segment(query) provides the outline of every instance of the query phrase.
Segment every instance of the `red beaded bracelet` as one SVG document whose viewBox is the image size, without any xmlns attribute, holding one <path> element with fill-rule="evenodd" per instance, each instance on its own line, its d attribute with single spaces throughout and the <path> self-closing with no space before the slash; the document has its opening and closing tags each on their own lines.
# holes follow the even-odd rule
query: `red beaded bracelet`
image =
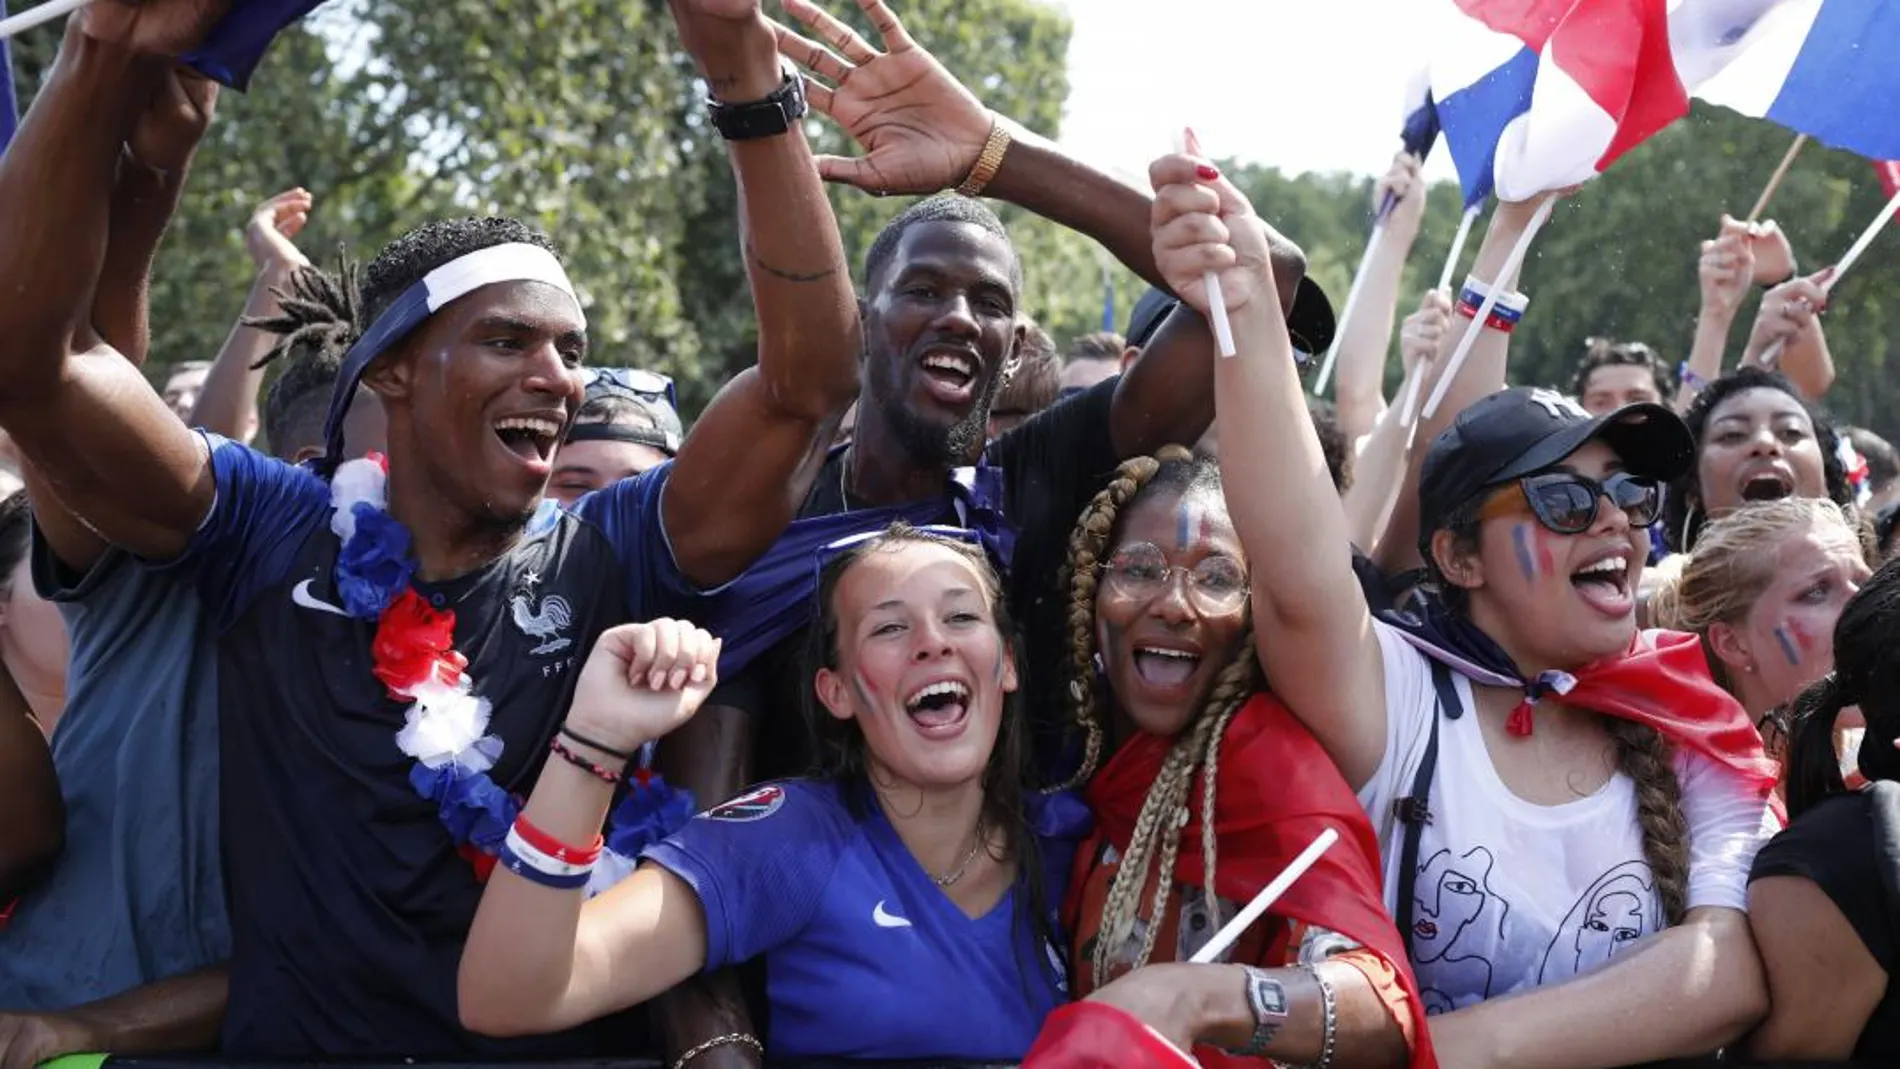
<svg viewBox="0 0 1900 1069">
<path fill-rule="evenodd" d="M 590 845 L 584 848 L 568 845 L 532 824 L 523 813 L 517 817 L 514 827 L 516 831 L 527 844 L 540 852 L 563 862 L 576 865 L 587 865 L 595 863 L 603 851 L 605 839 L 597 834 Z"/>
<path fill-rule="evenodd" d="M 575 766 L 609 784 L 618 784 L 623 778 L 621 773 L 598 764 L 569 748 L 557 738 L 551 742 L 550 751 Z"/>
</svg>

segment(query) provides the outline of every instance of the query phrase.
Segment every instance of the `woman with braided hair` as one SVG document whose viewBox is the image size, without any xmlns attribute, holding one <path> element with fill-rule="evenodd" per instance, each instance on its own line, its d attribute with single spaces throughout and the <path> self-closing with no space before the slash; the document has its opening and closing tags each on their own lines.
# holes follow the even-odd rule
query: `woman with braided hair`
<svg viewBox="0 0 1900 1069">
<path fill-rule="evenodd" d="M 1250 204 L 1207 164 L 1159 192 L 1155 214 L 1157 257 L 1172 288 L 1198 310 L 1209 306 L 1204 273 L 1218 277 L 1239 355 L 1217 361 L 1217 408 L 1228 509 L 1250 557 L 1254 647 L 1275 694 L 1323 745 L 1380 831 L 1387 903 L 1396 914 L 1432 1018 L 1429 1040 L 1444 1065 L 1587 1069 L 1703 1055 L 1740 1038 L 1767 1007 L 1745 914 L 1747 867 L 1758 842 L 1775 773 L 1744 710 L 1714 682 L 1693 636 L 1636 631 L 1633 600 L 1662 483 L 1686 470 L 1695 445 L 1680 419 L 1661 406 L 1633 405 L 1596 419 L 1549 390 L 1509 389 L 1445 411 L 1418 473 L 1419 548 L 1437 591 L 1410 618 L 1374 619 L 1354 575 L 1345 519 L 1305 413 L 1304 392 L 1278 317 L 1277 298 Z M 1496 278 L 1535 204 L 1504 204 L 1476 262 L 1476 278 Z"/>
<path fill-rule="evenodd" d="M 1749 878 L 1749 922 L 1766 971 L 1772 1010 L 1748 1042 L 1748 1053 L 1757 1058 L 1892 1064 L 1900 1060 L 1900 992 L 1889 981 L 1900 965 L 1900 851 L 1900 660 L 1893 654 L 1900 640 L 1900 563 L 1889 562 L 1845 606 L 1833 630 L 1833 670 L 1796 700 L 1789 761 L 1788 804 L 1793 823 L 1759 852 Z M 1856 761 L 1867 786 L 1851 791 L 1842 776 L 1835 750 L 1836 723 L 1844 712 L 1857 707 L 1867 726 Z"/>
<path fill-rule="evenodd" d="M 1262 690 L 1249 624 L 1247 555 L 1227 515 L 1217 461 L 1171 446 L 1156 457 L 1128 460 L 1082 515 L 1070 541 L 1068 674 L 1071 711 L 1087 742 L 1079 773 L 1099 826 L 1079 854 L 1064 919 L 1074 933 L 1074 990 L 1132 1009 L 1179 1046 L 1205 1045 L 1194 1053 L 1204 1066 L 1240 1065 L 1236 1056 L 1347 1066 L 1402 1066 L 1423 1019 L 1395 930 L 1379 902 L 1375 838 L 1346 785 L 1308 733 Z M 1147 965 L 1188 960 L 1318 833 L 1330 827 L 1343 838 L 1277 905 L 1269 922 L 1254 925 L 1212 965 Z M 1274 797 L 1299 799 L 1295 807 L 1275 805 Z"/>
</svg>

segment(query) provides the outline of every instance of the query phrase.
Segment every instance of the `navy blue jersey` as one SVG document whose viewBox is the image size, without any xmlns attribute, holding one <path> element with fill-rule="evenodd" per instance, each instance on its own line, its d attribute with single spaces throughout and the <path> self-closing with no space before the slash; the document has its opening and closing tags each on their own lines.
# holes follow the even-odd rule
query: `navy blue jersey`
<svg viewBox="0 0 1900 1069">
<path fill-rule="evenodd" d="M 472 1036 L 458 1024 L 455 972 L 481 891 L 469 862 L 459 856 L 435 808 L 410 785 L 411 761 L 394 743 L 406 710 L 371 673 L 374 624 L 343 615 L 333 576 L 340 543 L 330 527 L 329 486 L 308 472 L 209 435 L 216 488 L 215 506 L 173 569 L 190 576 L 218 634 L 222 820 L 234 949 L 223 1053 L 240 1057 L 307 1055 L 490 1058 L 596 1052 L 599 1030 L 502 1042 Z M 455 611 L 455 647 L 468 658 L 475 690 L 494 705 L 489 729 L 506 746 L 491 775 L 505 790 L 527 794 L 567 707 L 580 666 L 601 631 L 629 619 L 682 614 L 692 592 L 678 572 L 659 520 L 659 501 L 669 465 L 596 494 L 482 569 L 448 582 L 415 585 L 433 606 Z"/>
<path fill-rule="evenodd" d="M 706 915 L 709 972 L 763 955 L 766 969 L 770 1048 L 774 1057 L 1016 1062 L 1027 1052 L 1048 1013 L 1066 1001 L 1066 977 L 1061 961 L 1025 908 L 1022 882 L 983 916 L 971 919 L 925 873 L 865 788 L 817 780 L 789 780 L 761 787 L 701 815 L 668 840 L 649 848 L 644 856 L 678 875 L 696 891 Z M 1060 805 L 1034 797 L 1031 822 L 1039 833 L 1049 910 L 1061 899 L 1079 827 L 1058 827 Z"/>
</svg>

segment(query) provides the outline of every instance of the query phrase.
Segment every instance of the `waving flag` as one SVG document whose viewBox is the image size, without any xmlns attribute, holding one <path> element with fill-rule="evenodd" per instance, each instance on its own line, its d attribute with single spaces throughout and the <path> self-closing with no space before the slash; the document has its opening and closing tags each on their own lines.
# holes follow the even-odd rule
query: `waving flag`
<svg viewBox="0 0 1900 1069">
<path fill-rule="evenodd" d="M 4 153 L 6 147 L 15 133 L 18 119 L 18 109 L 13 86 L 13 74 L 7 40 L 0 40 L 0 153 Z M 0 20 L 8 16 L 6 0 L 0 0 Z"/>
<path fill-rule="evenodd" d="M 1889 0 L 1682 0 L 1669 18 L 1678 67 L 1695 97 L 1788 127 L 1828 145 L 1880 160 L 1900 158 L 1900 47 L 1900 6 Z"/>
<path fill-rule="evenodd" d="M 1469 206 L 1494 190 L 1506 200 L 1521 200 L 1539 192 L 1583 182 L 1688 110 L 1688 99 L 1672 61 L 1666 0 L 1437 0 L 1444 10 L 1438 21 L 1443 37 L 1434 50 L 1430 88 Z"/>
<path fill-rule="evenodd" d="M 249 80 L 277 34 L 319 6 L 325 0 L 236 0 L 228 14 L 211 32 L 198 50 L 184 58 L 194 69 L 223 85 L 242 90 L 248 87 Z"/>
<path fill-rule="evenodd" d="M 1429 68 L 1422 68 L 1407 86 L 1404 118 L 1401 133 L 1404 151 L 1422 161 L 1428 157 L 1441 133 L 1440 120 L 1432 93 Z"/>
</svg>

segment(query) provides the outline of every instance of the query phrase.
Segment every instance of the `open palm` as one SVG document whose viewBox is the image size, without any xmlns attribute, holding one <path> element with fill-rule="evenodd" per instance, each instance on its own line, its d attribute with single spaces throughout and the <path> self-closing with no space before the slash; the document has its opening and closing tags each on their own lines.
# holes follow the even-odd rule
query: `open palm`
<svg viewBox="0 0 1900 1069">
<path fill-rule="evenodd" d="M 81 29 L 90 36 L 154 55 L 178 56 L 197 46 L 228 10 L 230 0 L 98 0 L 82 10 Z"/>
<path fill-rule="evenodd" d="M 882 0 L 855 0 L 877 28 L 886 51 L 879 52 L 845 24 L 805 0 L 784 0 L 784 9 L 829 46 L 781 26 L 776 28 L 781 53 L 833 86 L 811 78 L 807 94 L 812 106 L 838 123 L 866 152 L 858 159 L 822 155 L 817 162 L 823 178 L 876 193 L 930 194 L 958 185 L 974 167 L 988 137 L 993 120 L 980 101 L 929 53 L 917 45 Z"/>
</svg>

